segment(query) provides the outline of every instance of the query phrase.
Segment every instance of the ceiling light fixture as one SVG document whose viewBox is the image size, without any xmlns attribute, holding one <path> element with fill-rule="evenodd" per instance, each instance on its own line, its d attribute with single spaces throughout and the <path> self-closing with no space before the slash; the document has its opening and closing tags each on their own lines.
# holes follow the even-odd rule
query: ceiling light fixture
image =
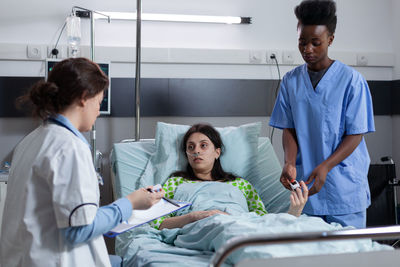
<svg viewBox="0 0 400 267">
<path fill-rule="evenodd" d="M 151 21 L 174 22 L 182 22 L 205 23 L 230 24 L 251 24 L 251 17 L 227 16 L 219 16 L 197 15 L 166 14 L 144 13 L 140 16 L 142 21 Z M 137 16 L 136 12 L 111 12 L 99 11 L 93 14 L 95 19 L 108 19 L 104 15 L 109 17 L 112 20 L 136 20 Z M 80 17 L 88 17 L 91 16 L 84 11 L 77 11 L 76 15 Z"/>
</svg>

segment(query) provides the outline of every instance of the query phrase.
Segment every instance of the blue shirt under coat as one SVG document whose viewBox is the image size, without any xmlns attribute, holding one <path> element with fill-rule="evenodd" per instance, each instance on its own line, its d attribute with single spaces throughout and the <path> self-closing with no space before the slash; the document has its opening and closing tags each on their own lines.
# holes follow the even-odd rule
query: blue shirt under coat
<svg viewBox="0 0 400 267">
<path fill-rule="evenodd" d="M 296 162 L 297 180 L 307 180 L 312 170 L 334 153 L 346 135 L 361 134 L 375 131 L 374 125 L 372 101 L 368 85 L 362 75 L 352 68 L 336 60 L 331 65 L 314 90 L 308 73 L 306 64 L 297 67 L 285 75 L 282 81 L 279 94 L 270 119 L 270 126 L 282 129 L 289 128 L 295 128 L 299 147 Z M 310 197 L 304 209 L 304 213 L 312 215 L 336 215 L 353 213 L 365 210 L 370 204 L 370 194 L 367 176 L 370 160 L 364 137 L 361 142 L 351 155 L 350 155 L 331 170 L 326 177 L 326 181 L 320 192 Z"/>
</svg>

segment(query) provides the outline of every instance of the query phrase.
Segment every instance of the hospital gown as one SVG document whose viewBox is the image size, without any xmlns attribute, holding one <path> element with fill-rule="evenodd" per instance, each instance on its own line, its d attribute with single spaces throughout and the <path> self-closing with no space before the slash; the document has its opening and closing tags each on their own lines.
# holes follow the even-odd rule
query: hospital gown
<svg viewBox="0 0 400 267">
<path fill-rule="evenodd" d="M 261 216 L 267 214 L 265 207 L 261 199 L 253 186 L 247 180 L 238 177 L 235 180 L 226 182 L 226 183 L 238 188 L 242 192 L 246 199 L 249 211 L 257 214 Z M 195 181 L 191 180 L 181 177 L 170 177 L 166 182 L 163 187 L 165 193 L 165 197 L 173 199 L 178 186 L 184 183 L 198 183 L 204 181 Z M 161 224 L 165 219 L 169 217 L 174 216 L 174 213 L 169 215 L 165 216 L 155 220 L 151 224 L 152 226 L 158 229 Z"/>
</svg>

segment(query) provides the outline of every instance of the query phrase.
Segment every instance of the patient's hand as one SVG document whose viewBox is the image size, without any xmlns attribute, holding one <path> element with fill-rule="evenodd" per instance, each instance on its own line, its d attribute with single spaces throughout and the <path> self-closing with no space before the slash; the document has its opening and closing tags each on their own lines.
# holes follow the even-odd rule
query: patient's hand
<svg viewBox="0 0 400 267">
<path fill-rule="evenodd" d="M 161 230 L 165 228 L 171 229 L 174 228 L 181 228 L 190 223 L 212 216 L 216 214 L 222 214 L 229 215 L 228 213 L 218 210 L 211 210 L 207 211 L 197 211 L 191 212 L 187 214 L 179 216 L 166 218 L 161 224 L 159 228 Z"/>
<path fill-rule="evenodd" d="M 290 200 L 290 205 L 288 213 L 295 216 L 300 216 L 305 205 L 308 199 L 308 189 L 306 185 L 302 180 L 300 183 L 301 188 L 297 188 L 296 190 L 291 193 Z"/>
<path fill-rule="evenodd" d="M 219 214 L 229 215 L 229 214 L 220 210 L 208 210 L 206 211 L 196 211 L 189 213 L 192 219 L 192 222 L 200 220 L 214 215 Z"/>
<path fill-rule="evenodd" d="M 133 209 L 141 210 L 150 208 L 153 205 L 159 201 L 164 195 L 165 191 L 163 190 L 156 192 L 150 192 L 146 189 L 145 188 L 141 188 L 126 196 L 130 201 L 132 205 Z"/>
</svg>

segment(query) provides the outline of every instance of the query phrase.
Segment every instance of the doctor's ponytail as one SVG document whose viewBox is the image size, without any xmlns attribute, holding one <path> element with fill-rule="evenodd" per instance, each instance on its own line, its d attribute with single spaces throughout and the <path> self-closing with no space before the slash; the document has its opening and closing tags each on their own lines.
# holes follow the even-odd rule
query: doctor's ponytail
<svg viewBox="0 0 400 267">
<path fill-rule="evenodd" d="M 19 105 L 24 103 L 28 103 L 31 110 L 32 108 L 32 112 L 35 117 L 39 117 L 43 119 L 47 118 L 53 114 L 57 114 L 59 111 L 58 109 L 59 105 L 57 102 L 58 86 L 54 83 L 52 83 L 42 80 L 33 85 L 33 86 L 27 94 L 17 99 Z"/>
<path fill-rule="evenodd" d="M 29 92 L 17 99 L 17 106 L 20 107 L 27 104 L 32 111 L 33 115 L 44 119 L 62 112 L 76 101 L 83 98 L 88 99 L 95 96 L 108 88 L 109 80 L 97 64 L 85 58 L 69 58 L 56 64 L 50 73 L 47 81 L 41 80 L 32 86 Z"/>
</svg>

